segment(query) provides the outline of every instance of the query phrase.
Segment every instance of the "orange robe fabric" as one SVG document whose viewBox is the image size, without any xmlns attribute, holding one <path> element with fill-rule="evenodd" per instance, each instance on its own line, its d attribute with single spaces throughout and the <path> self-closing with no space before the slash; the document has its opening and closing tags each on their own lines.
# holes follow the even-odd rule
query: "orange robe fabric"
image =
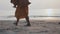
<svg viewBox="0 0 60 34">
<path fill-rule="evenodd" d="M 14 0 L 12 0 L 10 1 L 14 4 L 17 3 L 17 7 L 15 13 L 15 17 L 19 19 L 24 18 L 26 18 L 28 15 L 28 5 L 31 3 L 27 0 L 16 0 L 18 1 Z"/>
<path fill-rule="evenodd" d="M 15 17 L 21 19 L 22 18 L 26 18 L 28 15 L 28 6 L 23 7 L 17 6 L 15 14 Z"/>
</svg>

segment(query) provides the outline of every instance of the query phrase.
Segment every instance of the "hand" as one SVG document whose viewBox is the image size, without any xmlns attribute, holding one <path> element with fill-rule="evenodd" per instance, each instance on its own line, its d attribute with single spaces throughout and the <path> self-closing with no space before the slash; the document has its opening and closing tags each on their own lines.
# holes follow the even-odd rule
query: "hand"
<svg viewBox="0 0 60 34">
<path fill-rule="evenodd" d="M 16 8 L 16 6 L 13 6 L 13 8 Z"/>
</svg>

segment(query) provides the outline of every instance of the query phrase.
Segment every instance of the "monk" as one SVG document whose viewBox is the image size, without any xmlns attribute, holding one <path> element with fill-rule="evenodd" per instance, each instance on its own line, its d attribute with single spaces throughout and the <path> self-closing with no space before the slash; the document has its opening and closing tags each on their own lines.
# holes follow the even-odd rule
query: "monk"
<svg viewBox="0 0 60 34">
<path fill-rule="evenodd" d="M 19 19 L 25 18 L 27 22 L 27 25 L 26 26 L 31 26 L 30 21 L 29 21 L 29 16 L 28 16 L 28 6 L 30 3 L 29 0 L 17 0 L 17 1 L 16 0 L 12 2 L 15 6 L 16 8 L 15 16 L 17 20 L 16 23 L 14 23 L 17 26 L 19 21 Z M 16 1 L 16 2 L 15 1 Z M 15 3 L 14 2 L 15 2 Z M 15 4 L 16 3 L 16 4 Z"/>
</svg>

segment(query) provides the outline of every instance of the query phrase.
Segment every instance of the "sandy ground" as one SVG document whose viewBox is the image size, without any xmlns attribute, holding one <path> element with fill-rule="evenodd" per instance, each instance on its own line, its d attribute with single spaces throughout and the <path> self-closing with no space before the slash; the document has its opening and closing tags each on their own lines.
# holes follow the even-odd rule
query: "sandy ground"
<svg viewBox="0 0 60 34">
<path fill-rule="evenodd" d="M 58 24 L 60 21 L 60 20 L 30 20 L 31 26 L 29 27 L 23 26 L 26 25 L 26 21 L 22 20 L 19 22 L 18 26 L 15 26 L 13 23 L 16 21 L 14 20 L 0 20 L 0 34 L 60 34 L 60 24 Z"/>
</svg>

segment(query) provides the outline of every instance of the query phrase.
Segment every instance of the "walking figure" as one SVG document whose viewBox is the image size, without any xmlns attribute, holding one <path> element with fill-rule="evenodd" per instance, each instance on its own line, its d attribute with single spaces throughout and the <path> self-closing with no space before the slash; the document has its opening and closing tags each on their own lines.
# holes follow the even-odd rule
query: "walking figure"
<svg viewBox="0 0 60 34">
<path fill-rule="evenodd" d="M 28 5 L 30 4 L 29 0 L 11 0 L 11 4 L 12 2 L 14 6 L 12 6 L 16 8 L 15 15 L 16 19 L 17 19 L 16 23 L 14 23 L 17 27 L 19 20 L 20 19 L 25 18 L 27 22 L 26 26 L 31 26 L 30 22 L 29 21 L 28 10 Z"/>
</svg>

